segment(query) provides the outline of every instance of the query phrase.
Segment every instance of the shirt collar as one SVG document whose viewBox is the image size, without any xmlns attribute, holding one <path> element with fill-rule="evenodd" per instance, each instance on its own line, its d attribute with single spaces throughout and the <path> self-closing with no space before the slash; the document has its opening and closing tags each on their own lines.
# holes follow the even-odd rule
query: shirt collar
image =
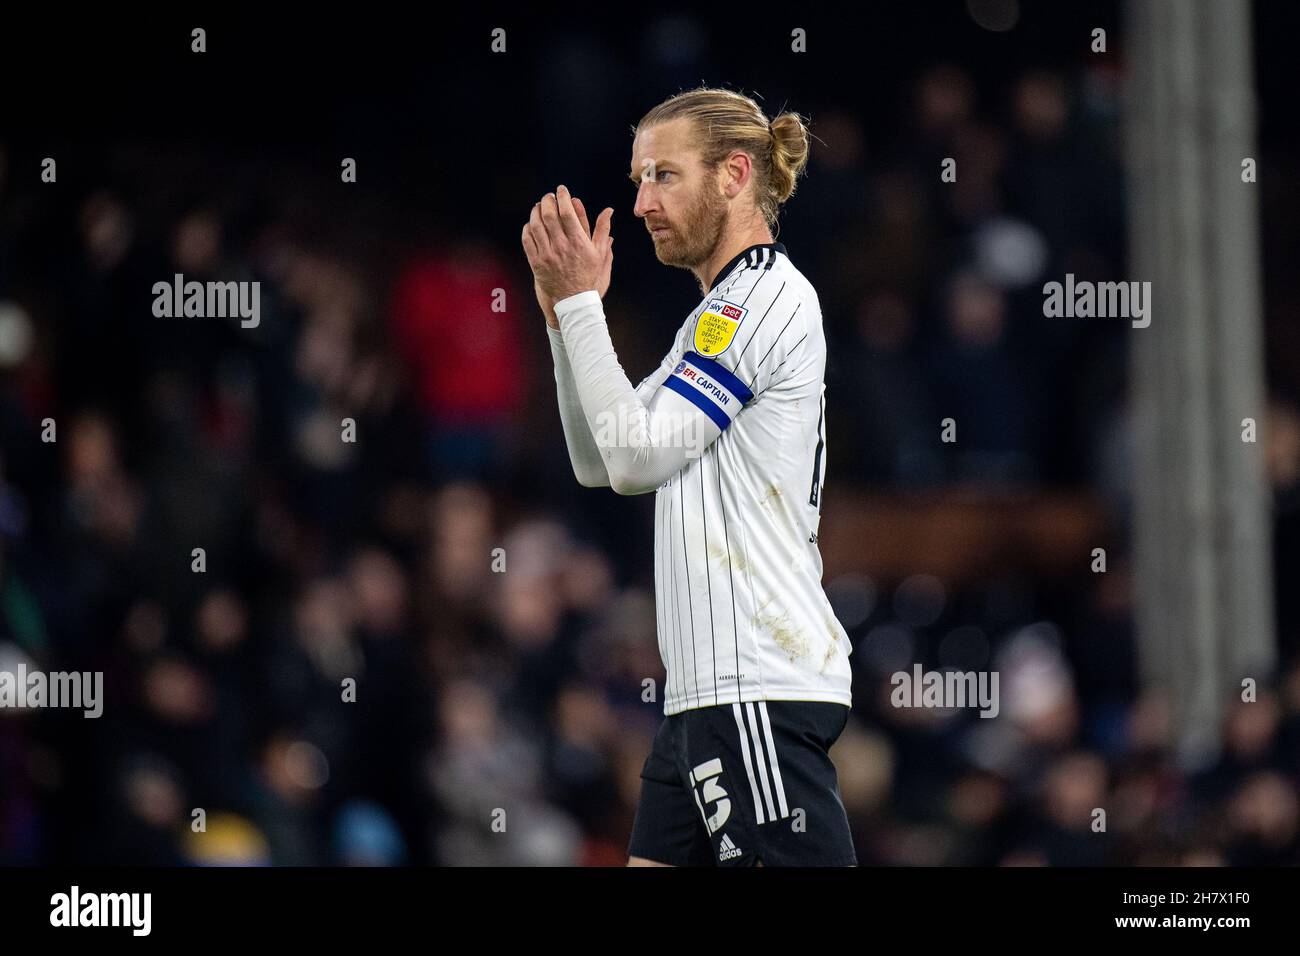
<svg viewBox="0 0 1300 956">
<path fill-rule="evenodd" d="M 770 249 L 788 257 L 785 246 L 779 242 L 754 244 L 743 250 L 731 259 L 720 271 L 710 287 L 710 291 L 718 286 L 727 275 L 744 259 L 749 256 L 757 250 Z"/>
</svg>

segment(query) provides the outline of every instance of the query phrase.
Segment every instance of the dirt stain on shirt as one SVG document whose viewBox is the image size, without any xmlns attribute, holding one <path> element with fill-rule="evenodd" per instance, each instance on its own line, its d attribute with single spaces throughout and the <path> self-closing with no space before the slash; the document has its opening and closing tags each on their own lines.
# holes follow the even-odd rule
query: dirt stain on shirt
<svg viewBox="0 0 1300 956">
<path fill-rule="evenodd" d="M 801 631 L 791 625 L 788 613 L 779 617 L 758 615 L 755 623 L 764 630 L 770 633 L 776 643 L 792 662 L 809 654 L 810 648 L 808 640 Z"/>
</svg>

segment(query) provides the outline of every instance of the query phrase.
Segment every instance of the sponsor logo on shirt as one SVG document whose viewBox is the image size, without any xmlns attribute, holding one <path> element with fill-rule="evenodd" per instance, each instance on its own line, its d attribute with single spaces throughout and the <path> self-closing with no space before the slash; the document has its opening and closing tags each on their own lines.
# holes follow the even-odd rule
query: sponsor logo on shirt
<svg viewBox="0 0 1300 956">
<path fill-rule="evenodd" d="M 747 313 L 747 309 L 720 299 L 714 299 L 709 301 L 705 309 L 697 322 L 694 335 L 695 350 L 703 355 L 716 355 L 726 350 L 734 339 L 735 333 Z"/>
</svg>

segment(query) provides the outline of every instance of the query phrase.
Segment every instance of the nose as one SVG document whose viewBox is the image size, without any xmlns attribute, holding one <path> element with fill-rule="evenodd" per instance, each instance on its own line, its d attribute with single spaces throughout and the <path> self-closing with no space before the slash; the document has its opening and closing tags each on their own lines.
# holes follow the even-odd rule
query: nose
<svg viewBox="0 0 1300 956">
<path fill-rule="evenodd" d="M 656 196 L 653 182 L 642 180 L 638 188 L 637 197 L 634 207 L 634 214 L 639 218 L 644 218 L 648 212 L 657 208 Z"/>
</svg>

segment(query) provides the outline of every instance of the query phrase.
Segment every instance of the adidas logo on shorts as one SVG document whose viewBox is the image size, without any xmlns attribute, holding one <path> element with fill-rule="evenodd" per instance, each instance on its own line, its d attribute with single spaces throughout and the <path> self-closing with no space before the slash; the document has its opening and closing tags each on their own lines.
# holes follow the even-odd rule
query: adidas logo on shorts
<svg viewBox="0 0 1300 956">
<path fill-rule="evenodd" d="M 742 850 L 735 846 L 728 835 L 724 834 L 720 840 L 721 850 L 719 857 L 719 861 L 725 861 L 742 855 Z"/>
</svg>

